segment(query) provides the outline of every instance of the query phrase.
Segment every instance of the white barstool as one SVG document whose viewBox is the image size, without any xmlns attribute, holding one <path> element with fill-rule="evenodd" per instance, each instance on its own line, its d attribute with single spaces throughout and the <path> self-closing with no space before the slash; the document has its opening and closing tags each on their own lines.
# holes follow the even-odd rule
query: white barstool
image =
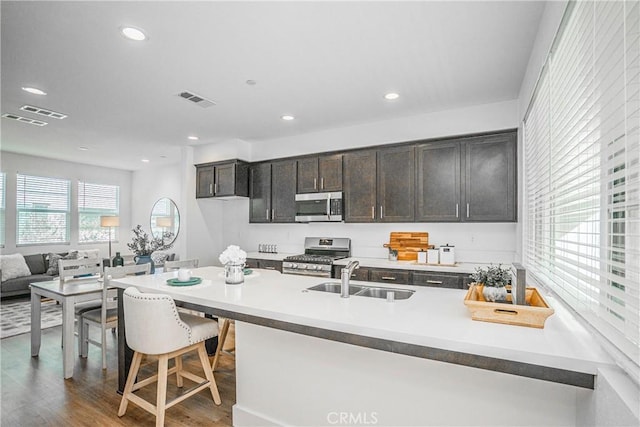
<svg viewBox="0 0 640 427">
<path fill-rule="evenodd" d="M 129 347 L 135 351 L 117 416 L 124 416 L 129 400 L 156 416 L 156 426 L 163 426 L 165 410 L 206 388 L 210 389 L 215 405 L 221 404 L 220 395 L 208 360 L 204 340 L 218 336 L 218 325 L 216 321 L 202 317 L 178 312 L 172 298 L 162 294 L 141 293 L 134 287 L 129 287 L 124 292 L 123 300 L 126 340 Z M 166 396 L 168 375 L 175 373 L 178 387 L 183 387 L 183 377 L 198 383 L 195 387 L 169 402 L 166 402 Z M 206 379 L 183 370 L 181 355 L 197 350 Z M 158 374 L 136 382 L 138 373 L 143 355 L 158 355 Z M 152 404 L 132 392 L 157 381 L 156 405 Z M 175 357 L 175 366 L 168 370 L 168 360 Z"/>
</svg>

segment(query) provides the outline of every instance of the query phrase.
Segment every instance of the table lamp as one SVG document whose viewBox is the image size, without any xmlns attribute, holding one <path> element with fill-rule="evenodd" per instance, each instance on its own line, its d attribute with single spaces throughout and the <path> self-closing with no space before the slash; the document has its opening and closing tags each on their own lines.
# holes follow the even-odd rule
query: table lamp
<svg viewBox="0 0 640 427">
<path fill-rule="evenodd" d="M 100 223 L 101 227 L 108 227 L 109 229 L 109 260 L 111 260 L 112 251 L 111 250 L 111 232 L 113 227 L 118 227 L 119 225 L 119 217 L 117 216 L 101 216 L 100 219 Z"/>
<path fill-rule="evenodd" d="M 162 230 L 162 242 L 164 246 L 164 237 L 166 230 L 172 227 L 172 218 L 170 217 L 159 217 L 157 218 L 156 219 L 156 226 L 161 228 Z"/>
</svg>

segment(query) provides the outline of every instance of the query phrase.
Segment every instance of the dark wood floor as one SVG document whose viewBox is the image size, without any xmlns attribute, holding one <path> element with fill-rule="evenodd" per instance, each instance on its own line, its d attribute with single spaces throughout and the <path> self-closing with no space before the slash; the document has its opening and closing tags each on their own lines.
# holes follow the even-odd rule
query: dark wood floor
<svg viewBox="0 0 640 427">
<path fill-rule="evenodd" d="M 155 417 L 130 402 L 126 413 L 121 419 L 116 415 L 121 397 L 117 392 L 117 359 L 116 355 L 117 339 L 115 334 L 108 333 L 108 370 L 102 371 L 100 349 L 91 345 L 88 359 L 77 358 L 73 378 L 65 381 L 62 376 L 61 326 L 43 330 L 42 343 L 39 357 L 31 358 L 30 353 L 30 334 L 24 334 L 0 340 L 1 356 L 1 412 L 0 425 L 5 426 L 155 426 Z M 235 401 L 235 373 L 233 357 L 223 354 L 215 376 L 223 404 L 215 407 L 209 391 L 205 390 L 167 410 L 165 421 L 166 426 L 232 426 L 231 409 Z M 200 375 L 196 354 L 185 356 L 184 363 L 192 371 Z M 145 398 L 155 401 L 155 386 L 151 385 L 138 392 Z M 175 385 L 175 375 L 169 381 L 168 395 L 176 395 L 180 392 Z M 157 364 L 150 360 L 143 370 L 145 376 L 155 371 Z M 233 347 L 233 340 L 228 338 L 225 348 Z M 185 379 L 185 389 L 189 388 L 189 382 Z"/>
</svg>

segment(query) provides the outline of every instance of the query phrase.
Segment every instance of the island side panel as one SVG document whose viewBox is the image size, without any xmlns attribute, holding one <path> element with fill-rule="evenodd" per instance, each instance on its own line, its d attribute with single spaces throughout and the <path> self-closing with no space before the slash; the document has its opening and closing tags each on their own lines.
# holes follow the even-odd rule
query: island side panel
<svg viewBox="0 0 640 427">
<path fill-rule="evenodd" d="M 255 425 L 257 420 L 264 425 L 339 425 L 351 424 L 424 426 L 429 425 L 479 425 L 576 426 L 576 403 L 589 397 L 592 391 L 576 387 L 375 350 L 236 321 L 236 368 L 237 400 L 233 414 L 234 426 Z"/>
</svg>

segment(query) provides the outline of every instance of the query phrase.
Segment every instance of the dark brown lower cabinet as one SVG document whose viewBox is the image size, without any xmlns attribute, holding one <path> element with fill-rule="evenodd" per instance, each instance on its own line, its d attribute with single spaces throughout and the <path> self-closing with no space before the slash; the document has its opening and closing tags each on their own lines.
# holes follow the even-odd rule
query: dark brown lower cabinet
<svg viewBox="0 0 640 427">
<path fill-rule="evenodd" d="M 412 270 L 390 269 L 383 269 L 368 267 L 361 267 L 353 271 L 351 278 L 353 280 L 365 281 L 381 283 L 390 283 L 419 286 L 439 287 L 443 288 L 462 289 L 468 289 L 468 284 L 472 281 L 467 273 L 433 272 Z M 342 266 L 336 264 L 333 268 L 333 278 L 340 279 Z"/>
<path fill-rule="evenodd" d="M 403 284 L 409 284 L 410 272 L 405 270 L 385 269 L 379 269 L 375 268 L 370 270 L 369 281 L 374 282 L 388 283 Z"/>
<path fill-rule="evenodd" d="M 282 261 L 257 259 L 248 258 L 246 261 L 246 267 L 249 268 L 276 270 L 282 273 Z"/>
<path fill-rule="evenodd" d="M 448 273 L 418 272 L 414 271 L 412 275 L 411 285 L 437 287 L 447 288 L 462 289 L 462 275 L 455 273 Z"/>
</svg>

